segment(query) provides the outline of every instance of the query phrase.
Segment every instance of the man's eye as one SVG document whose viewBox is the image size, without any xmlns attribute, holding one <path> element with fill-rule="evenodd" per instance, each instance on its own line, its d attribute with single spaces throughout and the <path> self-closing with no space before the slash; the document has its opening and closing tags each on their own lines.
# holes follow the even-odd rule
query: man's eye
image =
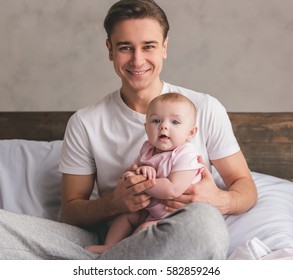
<svg viewBox="0 0 293 280">
<path fill-rule="evenodd" d="M 121 51 L 130 51 L 131 49 L 132 48 L 128 46 L 124 46 L 118 49 Z"/>
<path fill-rule="evenodd" d="M 144 47 L 144 49 L 149 50 L 154 48 L 154 46 L 152 45 L 148 45 Z"/>
</svg>

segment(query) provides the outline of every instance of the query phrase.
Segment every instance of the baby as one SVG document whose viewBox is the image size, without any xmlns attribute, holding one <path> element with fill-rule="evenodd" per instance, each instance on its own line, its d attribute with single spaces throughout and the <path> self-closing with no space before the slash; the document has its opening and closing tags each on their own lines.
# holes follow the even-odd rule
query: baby
<svg viewBox="0 0 293 280">
<path fill-rule="evenodd" d="M 139 155 L 131 168 L 123 174 L 122 178 L 125 179 L 130 176 L 141 174 L 148 179 L 155 180 L 155 185 L 151 188 L 145 191 L 151 198 L 150 204 L 143 210 L 133 213 L 124 214 L 116 217 L 113 221 L 109 229 L 104 245 L 95 245 L 86 247 L 86 249 L 100 254 L 131 234 L 139 231 L 149 226 L 166 217 L 170 212 L 166 211 L 165 205 L 159 202 L 159 200 L 168 199 L 173 199 L 184 193 L 191 184 L 195 184 L 201 180 L 201 173 L 204 166 L 197 161 L 197 152 L 193 144 L 188 142 L 196 133 L 196 109 L 193 103 L 189 99 L 182 95 L 177 93 L 168 93 L 159 96 L 152 100 L 147 109 L 145 128 L 148 140 L 143 144 Z"/>
</svg>

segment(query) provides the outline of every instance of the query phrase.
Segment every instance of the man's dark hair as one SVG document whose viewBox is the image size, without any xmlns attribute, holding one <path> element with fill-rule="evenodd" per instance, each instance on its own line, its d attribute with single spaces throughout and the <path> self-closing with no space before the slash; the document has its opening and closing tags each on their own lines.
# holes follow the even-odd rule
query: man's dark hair
<svg viewBox="0 0 293 280">
<path fill-rule="evenodd" d="M 106 17 L 104 21 L 104 27 L 107 33 L 108 38 L 109 40 L 111 36 L 115 25 L 116 24 L 121 21 L 131 19 L 135 19 L 152 18 L 158 21 L 162 28 L 164 41 L 167 37 L 169 29 L 169 25 L 167 17 L 164 11 L 157 5 L 155 1 L 151 0 L 121 0 L 112 5 L 112 6 L 109 10 Z"/>
</svg>

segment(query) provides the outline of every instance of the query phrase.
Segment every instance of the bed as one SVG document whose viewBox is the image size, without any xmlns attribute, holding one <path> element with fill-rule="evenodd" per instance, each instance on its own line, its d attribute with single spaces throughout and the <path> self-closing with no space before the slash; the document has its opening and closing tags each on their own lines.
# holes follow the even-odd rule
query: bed
<svg viewBox="0 0 293 280">
<path fill-rule="evenodd" d="M 242 150 L 246 158 L 257 187 L 259 199 L 257 205 L 247 212 L 241 215 L 225 217 L 229 230 L 231 242 L 228 259 L 293 259 L 293 113 L 229 113 L 233 128 Z M 66 124 L 73 112 L 0 112 L 0 168 L 1 172 L 0 183 L 0 207 L 9 211 L 37 216 L 47 219 L 58 220 L 60 205 L 60 175 L 57 169 L 62 142 Z M 219 186 L 225 187 L 217 172 L 213 169 L 213 175 Z"/>
</svg>

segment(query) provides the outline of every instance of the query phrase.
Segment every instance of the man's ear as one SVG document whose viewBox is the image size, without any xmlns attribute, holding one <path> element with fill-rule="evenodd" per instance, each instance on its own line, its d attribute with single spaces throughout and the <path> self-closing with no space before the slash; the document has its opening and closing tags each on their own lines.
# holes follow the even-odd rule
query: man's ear
<svg viewBox="0 0 293 280">
<path fill-rule="evenodd" d="M 113 61 L 113 49 L 111 41 L 108 39 L 106 39 L 106 45 L 108 49 L 109 53 L 109 57 L 110 61 Z"/>
<path fill-rule="evenodd" d="M 167 59 L 167 49 L 169 37 L 167 37 L 163 43 L 163 50 L 164 54 L 163 52 L 163 58 L 166 59 Z"/>
</svg>

